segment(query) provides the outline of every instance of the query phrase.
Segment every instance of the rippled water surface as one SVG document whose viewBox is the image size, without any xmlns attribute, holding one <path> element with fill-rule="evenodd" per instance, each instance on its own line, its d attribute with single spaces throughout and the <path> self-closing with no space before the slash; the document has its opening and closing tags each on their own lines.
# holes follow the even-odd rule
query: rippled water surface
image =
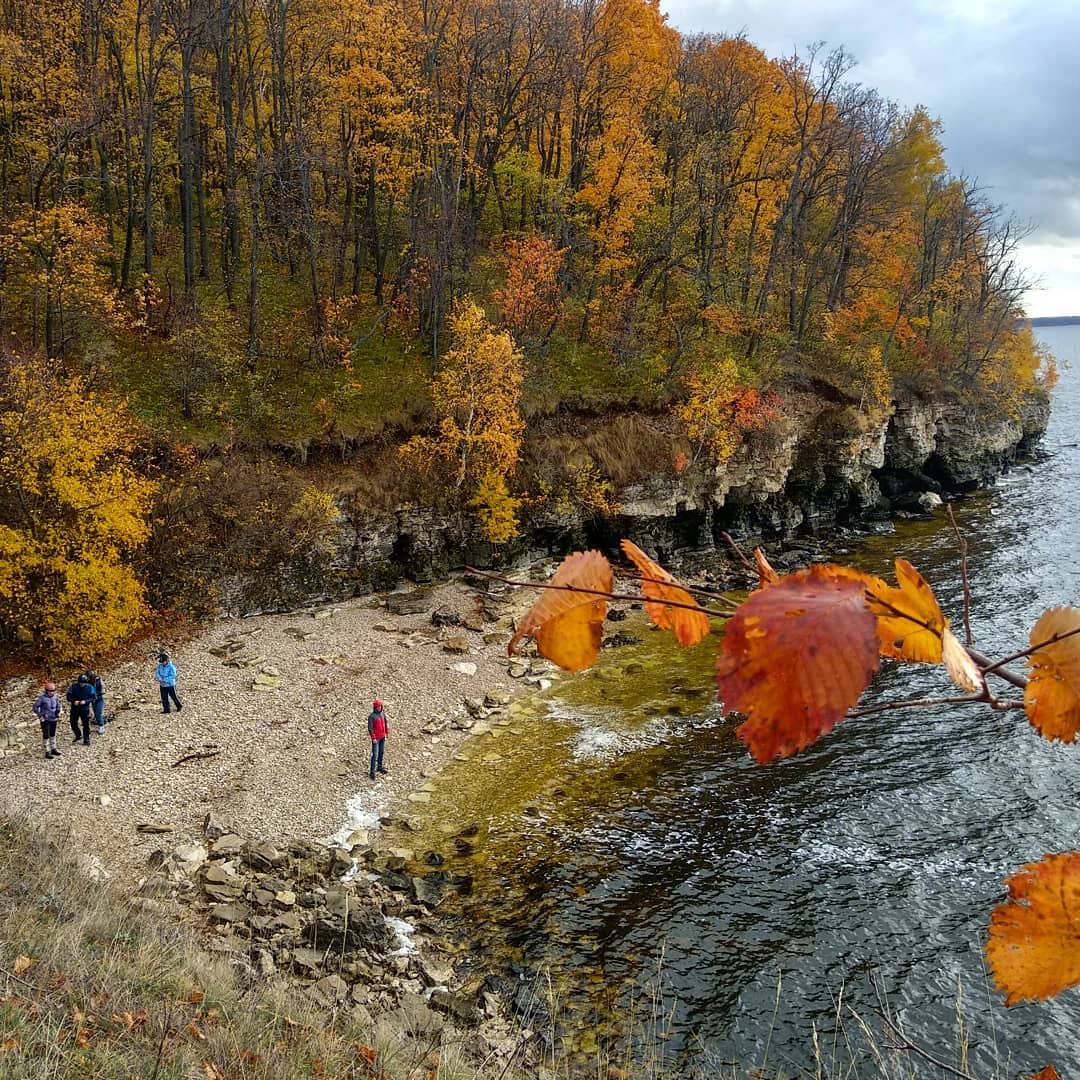
<svg viewBox="0 0 1080 1080">
<path fill-rule="evenodd" d="M 475 853 L 462 860 L 477 878 L 468 913 L 492 948 L 531 966 L 547 962 L 564 992 L 563 1013 L 600 1027 L 606 1012 L 640 1005 L 658 979 L 669 1027 L 667 1059 L 707 1073 L 726 1060 L 800 1072 L 814 1070 L 813 1025 L 827 1066 L 863 1052 L 848 1004 L 874 1024 L 880 995 L 913 1039 L 945 1061 L 956 1062 L 958 986 L 972 1069 L 979 1076 L 1031 1073 L 1053 1060 L 1063 1075 L 1080 1075 L 1076 990 L 1050 1002 L 1006 1008 L 989 984 L 981 953 L 988 919 L 1008 873 L 1048 852 L 1080 847 L 1080 750 L 1039 740 L 1021 717 L 976 707 L 897 712 L 853 720 L 795 759 L 764 767 L 754 765 L 710 701 L 715 639 L 686 654 L 638 624 L 644 643 L 605 653 L 599 669 L 556 685 L 534 713 L 526 709 L 478 740 L 440 782 L 435 800 L 444 819 L 480 823 Z M 1080 602 L 1080 328 L 1052 328 L 1041 335 L 1065 364 L 1043 461 L 1012 471 L 992 490 L 955 504 L 969 542 L 974 640 L 983 651 L 1000 656 L 1022 647 L 1038 613 L 1056 603 Z M 859 565 L 884 573 L 898 553 L 910 559 L 931 582 L 946 612 L 959 622 L 962 598 L 954 537 L 943 517 L 931 523 L 908 522 L 859 546 Z M 879 675 L 872 696 L 886 700 L 948 690 L 937 671 L 909 666 Z"/>
</svg>

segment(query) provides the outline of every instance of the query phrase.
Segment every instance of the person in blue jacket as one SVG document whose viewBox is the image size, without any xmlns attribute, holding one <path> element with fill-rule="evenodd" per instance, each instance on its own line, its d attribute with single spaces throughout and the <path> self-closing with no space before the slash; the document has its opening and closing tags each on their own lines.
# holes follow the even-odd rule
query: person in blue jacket
<svg viewBox="0 0 1080 1080">
<path fill-rule="evenodd" d="M 81 740 L 86 747 L 90 744 L 91 710 L 96 694 L 85 673 L 78 676 L 77 682 L 72 683 L 65 696 L 70 706 L 69 723 L 74 736 L 73 742 L 77 744 Z"/>
<path fill-rule="evenodd" d="M 104 734 L 105 728 L 104 710 L 105 706 L 105 691 L 102 678 L 91 668 L 86 673 L 87 680 L 95 691 L 95 698 L 92 705 L 92 710 L 98 734 Z"/>
<path fill-rule="evenodd" d="M 156 678 L 159 685 L 163 711 L 166 715 L 170 713 L 170 701 L 175 704 L 177 713 L 183 709 L 182 703 L 178 697 L 175 689 L 177 677 L 176 667 L 165 651 L 158 653 L 158 662 L 156 670 Z"/>
</svg>

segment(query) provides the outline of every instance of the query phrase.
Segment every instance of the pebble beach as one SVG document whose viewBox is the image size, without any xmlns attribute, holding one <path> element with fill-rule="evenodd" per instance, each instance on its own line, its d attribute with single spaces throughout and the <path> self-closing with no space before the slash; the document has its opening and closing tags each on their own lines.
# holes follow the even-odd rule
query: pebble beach
<svg viewBox="0 0 1080 1080">
<path fill-rule="evenodd" d="M 70 829 L 77 846 L 108 875 L 137 881 L 155 848 L 201 838 L 207 813 L 247 836 L 273 841 L 346 839 L 353 826 L 374 822 L 407 803 L 468 736 L 475 714 L 534 688 L 537 672 L 506 656 L 513 616 L 533 601 L 525 590 L 492 596 L 453 581 L 435 588 L 363 598 L 291 613 L 218 620 L 189 641 L 147 641 L 114 666 L 101 669 L 111 723 L 86 746 L 73 742 L 65 715 L 57 729 L 61 757 L 46 762 L 30 707 L 42 680 L 5 685 L 0 722 L 20 736 L 21 752 L 8 751 L 0 762 L 0 803 L 48 826 Z M 374 698 L 384 701 L 391 726 L 386 746 L 387 774 L 370 781 L 367 718 Z M 178 669 L 183 712 L 163 716 L 154 671 L 159 647 L 167 648 Z"/>
</svg>

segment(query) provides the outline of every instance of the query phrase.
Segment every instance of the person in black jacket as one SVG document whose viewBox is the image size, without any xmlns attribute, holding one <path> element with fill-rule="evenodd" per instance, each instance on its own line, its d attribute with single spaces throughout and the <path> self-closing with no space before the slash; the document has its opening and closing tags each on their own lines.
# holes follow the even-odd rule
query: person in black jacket
<svg viewBox="0 0 1080 1080">
<path fill-rule="evenodd" d="M 71 706 L 69 720 L 74 737 L 73 742 L 82 741 L 83 745 L 90 745 L 91 707 L 96 696 L 93 686 L 89 683 L 86 674 L 81 674 L 76 682 L 70 685 L 65 698 Z"/>
</svg>

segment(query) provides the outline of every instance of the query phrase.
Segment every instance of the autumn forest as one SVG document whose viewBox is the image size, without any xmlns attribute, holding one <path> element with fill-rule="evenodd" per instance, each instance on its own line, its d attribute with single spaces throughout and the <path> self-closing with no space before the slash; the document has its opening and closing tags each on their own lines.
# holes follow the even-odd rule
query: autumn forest
<svg viewBox="0 0 1080 1080">
<path fill-rule="evenodd" d="M 260 457 L 330 452 L 346 463 L 366 444 L 389 448 L 398 464 L 390 497 L 440 500 L 471 514 L 493 543 L 512 538 L 528 508 L 559 486 L 521 467 L 528 426 L 561 410 L 641 410 L 664 415 L 685 434 L 692 463 L 724 461 L 747 433 L 770 423 L 784 385 L 822 385 L 867 413 L 885 408 L 897 393 L 958 396 L 1014 412 L 1046 367 L 1019 315 L 1024 280 L 1013 254 L 1024 231 L 970 179 L 947 172 L 939 121 L 860 85 L 843 50 L 769 58 L 742 36 L 681 37 L 648 0 L 0 0 L 0 364 L 0 632 L 60 656 L 113 647 L 152 606 L 161 611 L 221 569 L 207 554 L 222 535 L 257 522 L 262 544 L 327 544 L 335 512 L 329 491 L 314 485 L 285 493 L 260 482 Z M 56 612 L 89 604 L 106 613 L 89 642 Z M 577 477 L 576 497 L 602 507 L 611 485 L 599 469 Z M 44 616 L 32 600 L 47 583 L 56 605 Z"/>
</svg>

